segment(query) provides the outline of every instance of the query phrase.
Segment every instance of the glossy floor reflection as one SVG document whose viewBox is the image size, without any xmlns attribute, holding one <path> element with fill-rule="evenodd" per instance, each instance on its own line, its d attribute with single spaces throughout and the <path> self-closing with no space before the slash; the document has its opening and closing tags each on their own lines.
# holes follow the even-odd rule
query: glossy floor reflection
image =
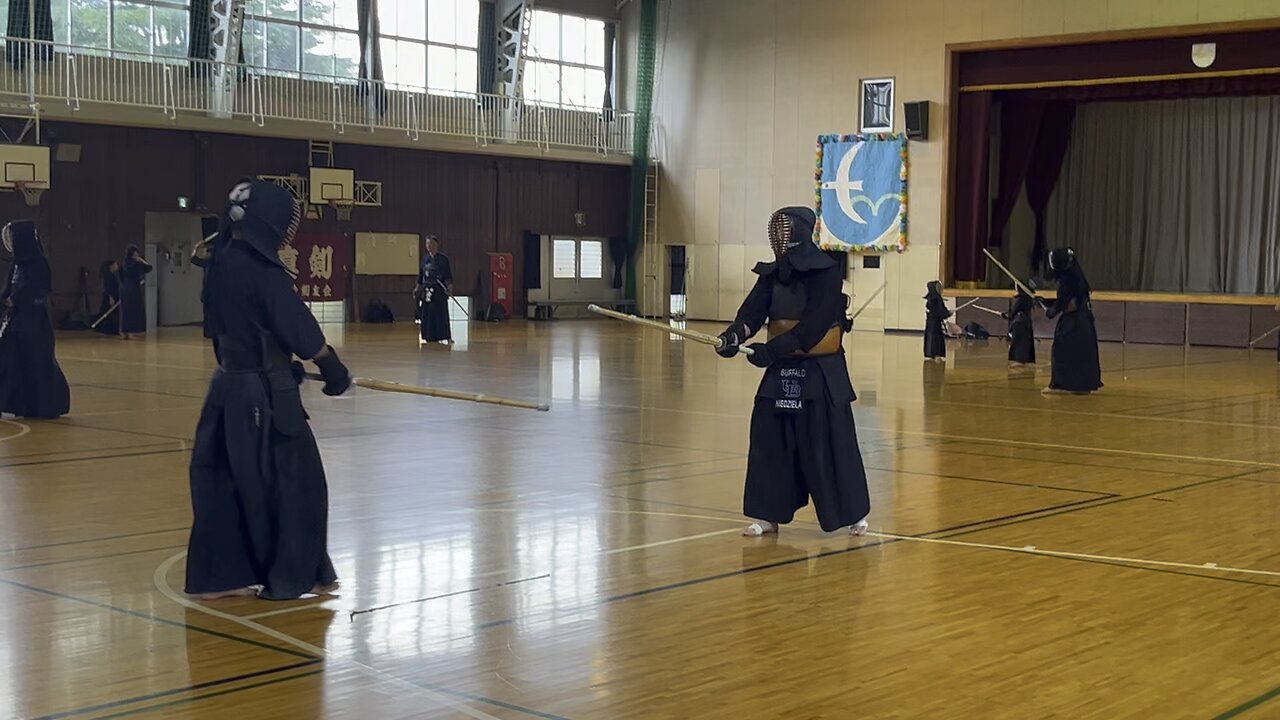
<svg viewBox="0 0 1280 720">
<path fill-rule="evenodd" d="M 60 338 L 59 356 L 73 387 L 73 415 L 55 422 L 0 422 L 0 663 L 0 717 L 333 718 L 944 718 L 1277 716 L 1280 712 L 1280 631 L 1274 623 L 1280 577 L 1280 414 L 1275 357 L 1270 351 L 1104 345 L 1104 392 L 1092 397 L 1040 397 L 1048 371 L 1009 373 L 1003 343 L 953 345 L 946 366 L 922 363 L 919 338 L 856 333 L 848 341 L 861 443 L 872 482 L 872 536 L 823 535 L 808 510 L 778 538 L 738 537 L 748 409 L 759 371 L 668 336 L 616 323 L 473 324 L 463 346 L 419 346 L 414 325 L 345 329 L 341 351 L 357 375 L 552 402 L 547 414 L 365 391 L 330 400 L 309 386 L 305 395 L 331 478 L 331 550 L 343 583 L 339 598 L 282 603 L 236 600 L 200 605 L 178 595 L 189 517 L 186 472 L 191 434 L 212 362 L 194 330 L 165 330 L 138 344 L 74 334 Z"/>
</svg>

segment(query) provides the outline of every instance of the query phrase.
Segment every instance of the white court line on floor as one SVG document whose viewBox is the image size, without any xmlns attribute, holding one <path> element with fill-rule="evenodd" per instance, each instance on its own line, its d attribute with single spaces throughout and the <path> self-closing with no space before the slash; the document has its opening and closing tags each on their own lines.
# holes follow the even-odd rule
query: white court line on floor
<svg viewBox="0 0 1280 720">
<path fill-rule="evenodd" d="M 1020 547 L 935 538 L 927 538 L 872 531 L 867 533 L 868 536 L 905 541 L 1011 552 L 1023 554 L 1109 562 L 1124 564 L 1174 568 L 1275 577 L 1280 577 L 1280 571 L 1230 567 L 1212 563 L 1201 564 L 1155 560 L 1041 549 L 1035 546 L 1024 546 Z"/>
<path fill-rule="evenodd" d="M 31 430 L 30 426 L 15 420 L 4 419 L 0 419 L 0 422 L 18 427 L 18 432 L 8 436 L 0 437 L 0 442 L 8 441 L 22 437 L 28 434 Z"/>
<path fill-rule="evenodd" d="M 167 559 L 157 567 L 153 574 L 153 583 L 157 590 L 168 599 L 183 607 L 239 625 L 244 628 L 267 636 L 321 658 L 329 657 L 326 650 L 253 621 L 231 614 L 219 611 L 196 602 L 180 594 L 169 585 L 167 578 L 169 570 L 178 562 L 186 557 L 186 551 L 182 551 Z M 441 693 L 434 691 L 352 659 L 344 659 L 365 674 L 376 679 L 388 681 L 401 686 L 413 689 L 445 707 L 477 720 L 500 720 L 499 718 L 456 701 Z"/>
</svg>

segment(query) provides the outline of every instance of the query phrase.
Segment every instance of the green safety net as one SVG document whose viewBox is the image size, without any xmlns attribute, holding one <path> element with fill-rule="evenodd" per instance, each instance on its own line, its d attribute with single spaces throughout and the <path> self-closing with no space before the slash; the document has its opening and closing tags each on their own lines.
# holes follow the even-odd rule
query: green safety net
<svg viewBox="0 0 1280 720">
<path fill-rule="evenodd" d="M 635 264 L 636 252 L 643 240 L 647 172 L 650 161 L 650 148 L 657 35 L 658 0 L 640 0 L 640 23 L 638 37 L 636 85 L 636 105 L 633 142 L 633 157 L 631 174 L 628 242 L 629 258 L 626 271 L 626 296 L 630 299 L 636 299 L 636 277 Z"/>
</svg>

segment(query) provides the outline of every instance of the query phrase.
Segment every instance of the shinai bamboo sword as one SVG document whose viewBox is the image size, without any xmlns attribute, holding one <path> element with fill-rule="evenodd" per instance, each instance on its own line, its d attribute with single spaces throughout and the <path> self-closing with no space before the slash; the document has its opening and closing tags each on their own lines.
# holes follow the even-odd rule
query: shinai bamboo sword
<svg viewBox="0 0 1280 720">
<path fill-rule="evenodd" d="M 674 327 L 666 323 L 647 319 L 603 308 L 592 303 L 587 309 L 596 314 L 629 323 L 661 330 L 703 344 L 718 348 L 722 347 L 722 341 L 719 337 L 690 330 Z M 741 346 L 738 351 L 748 356 L 753 353 L 749 347 Z"/>
</svg>

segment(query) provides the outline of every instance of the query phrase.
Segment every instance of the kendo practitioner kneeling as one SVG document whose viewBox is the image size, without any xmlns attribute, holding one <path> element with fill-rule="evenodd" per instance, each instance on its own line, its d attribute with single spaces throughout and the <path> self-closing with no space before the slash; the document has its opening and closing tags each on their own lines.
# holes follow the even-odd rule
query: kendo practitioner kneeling
<svg viewBox="0 0 1280 720">
<path fill-rule="evenodd" d="M 206 268 L 203 296 L 205 335 L 212 340 L 217 363 L 196 430 L 189 471 L 194 519 L 187 558 L 186 591 L 206 599 L 257 594 L 262 598 L 281 600 L 328 592 L 336 586 L 336 574 L 327 551 L 327 489 L 323 464 L 299 395 L 303 366 L 292 357 L 313 361 L 320 370 L 326 395 L 340 395 L 351 386 L 350 373 L 327 342 L 316 320 L 298 296 L 277 252 L 293 239 L 303 212 L 286 190 L 268 182 L 243 180 L 232 190 L 218 236 L 196 261 Z"/>
<path fill-rule="evenodd" d="M 858 444 L 851 404 L 856 398 L 850 382 L 842 345 L 845 297 L 842 292 L 843 268 L 812 241 L 816 215 L 808 208 L 792 207 L 777 211 L 770 220 L 769 238 L 777 260 L 754 267 L 758 280 L 724 334 L 718 354 L 732 358 L 744 342 L 768 325 L 768 342 L 750 344 L 750 363 L 766 370 L 757 392 L 751 421 L 749 454 L 744 496 L 744 514 L 753 520 L 742 533 L 751 537 L 775 532 L 812 498 L 821 527 L 829 532 L 848 526 L 852 535 L 865 534 L 870 505 L 866 476 Z"/>
</svg>

